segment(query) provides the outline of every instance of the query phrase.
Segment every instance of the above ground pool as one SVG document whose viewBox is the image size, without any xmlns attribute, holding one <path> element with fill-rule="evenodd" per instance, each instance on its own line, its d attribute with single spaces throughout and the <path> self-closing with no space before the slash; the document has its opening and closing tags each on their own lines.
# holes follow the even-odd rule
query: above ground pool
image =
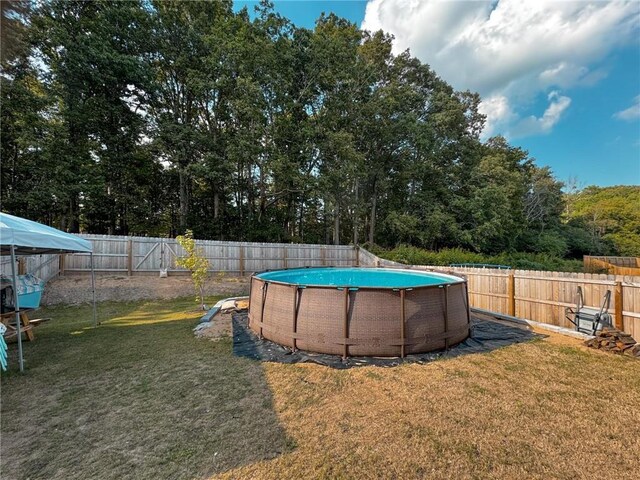
<svg viewBox="0 0 640 480">
<path fill-rule="evenodd" d="M 469 311 L 466 279 L 448 274 L 390 268 L 332 268 L 322 267 L 268 271 L 252 275 L 249 314 L 249 326 L 257 335 L 295 349 L 346 356 L 401 356 L 443 349 L 463 341 L 469 334 Z"/>
</svg>

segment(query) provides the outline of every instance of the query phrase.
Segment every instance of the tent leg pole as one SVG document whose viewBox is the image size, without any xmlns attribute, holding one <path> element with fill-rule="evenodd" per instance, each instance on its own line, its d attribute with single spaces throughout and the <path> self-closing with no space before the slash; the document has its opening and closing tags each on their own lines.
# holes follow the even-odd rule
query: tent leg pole
<svg viewBox="0 0 640 480">
<path fill-rule="evenodd" d="M 95 283 L 95 274 L 93 258 L 93 254 L 90 252 L 91 275 L 92 292 L 93 310 L 93 324 L 96 328 L 98 324 L 97 321 L 97 310 L 96 306 Z"/>
<path fill-rule="evenodd" d="M 15 245 L 11 245 L 11 264 L 13 284 L 14 304 L 17 335 L 19 364 L 20 372 L 24 372 L 24 367 L 22 345 L 20 314 L 17 277 L 16 266 L 16 262 Z"/>
</svg>

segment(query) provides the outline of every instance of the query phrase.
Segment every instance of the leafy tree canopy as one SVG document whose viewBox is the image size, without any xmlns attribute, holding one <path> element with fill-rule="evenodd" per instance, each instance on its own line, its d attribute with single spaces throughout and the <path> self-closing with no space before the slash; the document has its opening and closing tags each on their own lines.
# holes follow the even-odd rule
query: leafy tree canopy
<svg viewBox="0 0 640 480">
<path fill-rule="evenodd" d="M 502 138 L 480 139 L 485 120 L 478 109 L 481 99 L 477 93 L 456 90 L 407 51 L 394 55 L 391 37 L 383 32 L 368 32 L 335 15 L 321 15 L 313 29 L 298 28 L 263 1 L 251 19 L 246 9 L 234 13 L 231 1 L 132 0 L 128 2 L 47 0 L 40 2 L 2 1 L 2 66 L 1 209 L 75 232 L 174 236 L 191 230 L 196 237 L 266 241 L 361 243 L 391 247 L 404 244 L 435 250 L 451 248 L 492 255 L 516 251 L 577 257 L 585 253 L 639 254 L 638 187 L 590 188 L 567 196 L 551 171 Z"/>
</svg>

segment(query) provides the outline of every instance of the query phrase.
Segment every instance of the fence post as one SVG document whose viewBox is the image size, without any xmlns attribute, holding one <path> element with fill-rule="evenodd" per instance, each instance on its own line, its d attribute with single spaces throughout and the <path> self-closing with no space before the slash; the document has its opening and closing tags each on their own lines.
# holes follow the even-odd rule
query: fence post
<svg viewBox="0 0 640 480">
<path fill-rule="evenodd" d="M 287 248 L 288 247 L 284 246 L 282 248 L 282 254 L 283 268 L 288 268 L 287 265 Z"/>
<path fill-rule="evenodd" d="M 26 270 L 26 259 L 24 258 L 19 258 L 18 261 L 18 275 L 24 275 L 27 273 Z"/>
<path fill-rule="evenodd" d="M 516 310 L 515 295 L 515 272 L 511 269 L 509 272 L 507 288 L 508 302 L 508 314 L 515 317 Z"/>
<path fill-rule="evenodd" d="M 622 330 L 624 329 L 623 314 L 623 289 L 622 282 L 617 281 L 615 285 L 614 301 L 615 305 L 615 314 L 614 325 L 617 329 Z"/>
<path fill-rule="evenodd" d="M 241 243 L 241 245 L 239 245 L 239 270 L 240 276 L 244 276 L 244 272 L 245 268 L 244 263 L 244 247 Z"/>
<path fill-rule="evenodd" d="M 322 266 L 326 266 L 326 248 L 325 246 L 321 246 L 320 248 L 321 260 L 321 264 Z"/>
<path fill-rule="evenodd" d="M 354 255 L 355 257 L 354 262 L 356 267 L 360 267 L 359 254 L 360 247 L 356 245 L 355 247 L 354 245 Z"/>
<path fill-rule="evenodd" d="M 66 255 L 64 254 L 60 254 L 59 257 L 59 274 L 60 276 L 64 276 L 65 274 L 65 261 Z"/>
<path fill-rule="evenodd" d="M 128 238 L 127 243 L 127 274 L 128 276 L 132 276 L 133 263 L 133 255 L 132 240 Z"/>
</svg>

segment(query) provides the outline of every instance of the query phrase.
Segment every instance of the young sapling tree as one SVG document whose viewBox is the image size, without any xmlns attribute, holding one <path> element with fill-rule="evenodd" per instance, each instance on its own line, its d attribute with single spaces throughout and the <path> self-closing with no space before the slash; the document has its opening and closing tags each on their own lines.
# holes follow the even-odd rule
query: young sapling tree
<svg viewBox="0 0 640 480">
<path fill-rule="evenodd" d="M 177 242 L 185 251 L 187 255 L 176 258 L 177 265 L 190 271 L 196 292 L 197 297 L 196 299 L 200 304 L 202 309 L 205 310 L 204 299 L 204 285 L 208 275 L 208 269 L 210 264 L 208 259 L 204 257 L 202 249 L 197 247 L 191 230 L 187 230 L 185 234 L 176 237 Z"/>
</svg>

